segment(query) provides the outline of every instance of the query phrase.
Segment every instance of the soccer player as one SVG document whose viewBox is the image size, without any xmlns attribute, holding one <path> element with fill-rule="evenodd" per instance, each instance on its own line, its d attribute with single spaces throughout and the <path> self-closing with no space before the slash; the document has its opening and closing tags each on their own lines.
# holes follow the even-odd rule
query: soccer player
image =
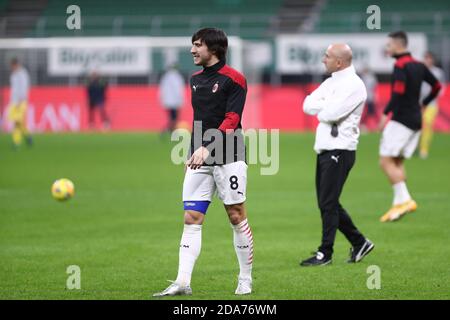
<svg viewBox="0 0 450 320">
<path fill-rule="evenodd" d="M 244 205 L 246 198 L 247 165 L 245 161 L 245 149 L 241 127 L 241 118 L 246 98 L 247 86 L 245 77 L 227 65 L 225 60 L 228 44 L 227 36 L 222 30 L 214 28 L 199 29 L 193 36 L 191 52 L 195 65 L 202 66 L 203 70 L 196 73 L 191 77 L 190 84 L 192 96 L 192 105 L 194 112 L 194 124 L 191 145 L 191 154 L 186 163 L 187 167 L 183 187 L 184 217 L 184 230 L 180 241 L 178 275 L 176 279 L 168 288 L 154 296 L 188 295 L 193 294 L 190 285 L 192 272 L 201 247 L 202 225 L 209 205 L 215 192 L 222 201 L 229 218 L 233 232 L 235 249 L 240 268 L 237 287 L 235 294 L 240 295 L 252 293 L 253 240 Z M 215 139 L 207 139 L 207 132 L 215 134 Z"/>
<path fill-rule="evenodd" d="M 420 142 L 420 157 L 425 160 L 428 156 L 431 142 L 433 135 L 433 128 L 435 120 L 439 110 L 438 100 L 437 98 L 430 102 L 423 113 L 423 120 L 422 132 Z M 432 52 L 426 52 L 424 59 L 424 63 L 429 69 L 434 76 L 443 84 L 446 82 L 445 78 L 445 74 L 443 70 L 436 65 L 435 58 Z M 432 88 L 431 89 L 427 82 L 423 82 L 421 90 L 421 98 L 425 98 L 427 94 L 428 95 Z M 440 95 L 443 95 L 445 89 L 441 89 Z"/>
<path fill-rule="evenodd" d="M 161 79 L 159 89 L 159 94 L 160 102 L 165 110 L 166 108 L 169 119 L 167 127 L 163 133 L 166 132 L 170 133 L 175 129 L 178 116 L 179 110 L 184 103 L 185 83 L 182 74 L 178 70 L 175 64 L 172 64 L 164 74 Z"/>
<path fill-rule="evenodd" d="M 13 146 L 16 150 L 21 144 L 24 137 L 28 146 L 32 146 L 32 138 L 26 126 L 26 117 L 28 104 L 29 84 L 29 76 L 27 70 L 22 66 L 17 58 L 13 58 L 11 61 L 11 67 L 10 84 L 11 88 L 10 95 L 10 103 L 8 115 L 9 120 L 13 123 L 12 138 L 13 142 Z"/>
<path fill-rule="evenodd" d="M 104 80 L 100 78 L 99 74 L 96 72 L 92 72 L 88 80 L 87 87 L 87 92 L 89 105 L 89 125 L 92 129 L 94 126 L 94 119 L 95 111 L 98 110 L 100 114 L 103 124 L 103 129 L 110 129 L 110 121 L 105 109 L 106 96 L 107 84 Z"/>
<path fill-rule="evenodd" d="M 368 121 L 370 117 L 376 119 L 377 115 L 376 110 L 375 99 L 376 89 L 378 82 L 375 74 L 367 66 L 362 69 L 361 78 L 366 86 L 367 94 L 367 98 L 366 102 L 367 108 L 365 113 L 362 118 L 361 123 L 362 131 L 368 131 L 366 126 Z"/>
<path fill-rule="evenodd" d="M 316 167 L 316 190 L 322 221 L 322 242 L 315 255 L 301 262 L 300 266 L 320 266 L 332 263 L 333 247 L 337 230 L 341 231 L 352 245 L 348 262 L 353 263 L 359 262 L 374 248 L 374 244 L 363 236 L 353 223 L 348 213 L 342 206 L 339 199 L 346 180 L 354 164 L 359 135 L 359 126 L 367 95 L 364 83 L 356 73 L 352 61 L 352 49 L 346 44 L 332 44 L 327 48 L 323 60 L 327 73 L 332 74 L 317 89 L 305 98 L 303 105 L 304 112 L 310 115 L 317 115 L 319 122 L 316 132 L 314 149 L 318 155 Z"/>
<path fill-rule="evenodd" d="M 421 109 L 428 105 L 432 100 L 436 98 L 442 85 L 424 64 L 415 60 L 407 50 L 408 39 L 406 33 L 402 31 L 389 33 L 387 45 L 387 53 L 396 59 L 394 70 L 391 81 L 392 87 L 391 98 L 380 121 L 380 128 L 384 128 L 380 144 L 380 166 L 388 178 L 393 188 L 394 196 L 392 207 L 380 218 L 380 222 L 385 222 L 399 220 L 404 214 L 417 210 L 417 204 L 411 197 L 406 184 L 406 173 L 403 160 L 410 158 L 418 145 L 422 124 L 422 118 Z M 423 81 L 427 82 L 432 88 L 429 94 L 419 103 L 421 85 Z M 388 116 L 392 112 L 392 119 L 388 122 Z"/>
</svg>

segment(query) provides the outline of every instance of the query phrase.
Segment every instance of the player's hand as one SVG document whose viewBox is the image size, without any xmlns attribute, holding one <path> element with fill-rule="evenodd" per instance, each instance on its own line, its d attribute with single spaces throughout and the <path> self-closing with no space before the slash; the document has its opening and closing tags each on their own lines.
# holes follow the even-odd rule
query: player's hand
<svg viewBox="0 0 450 320">
<path fill-rule="evenodd" d="M 186 163 L 186 166 L 194 170 L 198 169 L 202 166 L 209 155 L 209 153 L 208 149 L 202 146 L 195 151 L 190 158 Z"/>
<path fill-rule="evenodd" d="M 383 114 L 380 120 L 378 127 L 379 131 L 382 131 L 384 128 L 388 120 L 388 119 L 387 115 Z"/>
</svg>

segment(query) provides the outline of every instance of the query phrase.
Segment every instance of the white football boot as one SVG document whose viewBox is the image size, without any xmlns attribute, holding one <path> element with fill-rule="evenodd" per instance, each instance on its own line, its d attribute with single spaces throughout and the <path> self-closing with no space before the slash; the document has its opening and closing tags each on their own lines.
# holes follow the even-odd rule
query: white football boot
<svg viewBox="0 0 450 320">
<path fill-rule="evenodd" d="M 192 290 L 190 286 L 181 286 L 175 282 L 170 280 L 168 281 L 173 283 L 163 291 L 153 294 L 153 297 L 175 296 L 178 295 L 192 295 Z"/>
<path fill-rule="evenodd" d="M 252 279 L 246 278 L 240 278 L 239 276 L 238 280 L 238 284 L 237 288 L 235 292 L 236 295 L 243 295 L 250 294 L 252 291 Z"/>
</svg>

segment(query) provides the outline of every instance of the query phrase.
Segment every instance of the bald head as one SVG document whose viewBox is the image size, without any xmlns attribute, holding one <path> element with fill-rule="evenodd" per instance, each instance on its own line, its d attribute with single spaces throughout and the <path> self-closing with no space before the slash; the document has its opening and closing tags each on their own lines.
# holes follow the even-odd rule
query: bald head
<svg viewBox="0 0 450 320">
<path fill-rule="evenodd" d="M 335 44 L 331 44 L 327 49 L 323 61 L 327 70 L 327 72 L 332 73 L 346 68 L 350 66 L 352 62 L 352 51 L 349 45 L 342 43 L 337 43 Z"/>
<path fill-rule="evenodd" d="M 350 47 L 346 44 L 339 43 L 337 44 L 333 44 L 329 46 L 330 50 L 330 51 L 336 58 L 340 59 L 349 66 L 351 64 L 352 60 L 352 51 Z"/>
</svg>

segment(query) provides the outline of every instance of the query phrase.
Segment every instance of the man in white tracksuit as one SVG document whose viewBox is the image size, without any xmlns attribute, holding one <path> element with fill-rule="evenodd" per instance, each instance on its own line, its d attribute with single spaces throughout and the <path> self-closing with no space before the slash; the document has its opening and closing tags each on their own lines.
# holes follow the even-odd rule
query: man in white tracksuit
<svg viewBox="0 0 450 320">
<path fill-rule="evenodd" d="M 316 180 L 316 191 L 322 219 L 322 242 L 315 255 L 301 262 L 300 266 L 315 266 L 331 264 L 334 242 L 337 230 L 341 231 L 352 245 L 348 262 L 352 263 L 361 261 L 374 247 L 373 243 L 362 235 L 354 225 L 349 215 L 339 202 L 339 198 L 348 175 L 354 164 L 359 135 L 359 124 L 367 96 L 366 89 L 363 82 L 358 76 L 352 63 L 352 50 L 347 44 L 333 44 L 328 47 L 324 56 L 323 61 L 327 71 L 331 76 L 304 100 L 303 108 L 305 113 L 312 115 L 316 115 L 320 123 L 317 128 L 314 149 L 317 153 Z"/>
</svg>

